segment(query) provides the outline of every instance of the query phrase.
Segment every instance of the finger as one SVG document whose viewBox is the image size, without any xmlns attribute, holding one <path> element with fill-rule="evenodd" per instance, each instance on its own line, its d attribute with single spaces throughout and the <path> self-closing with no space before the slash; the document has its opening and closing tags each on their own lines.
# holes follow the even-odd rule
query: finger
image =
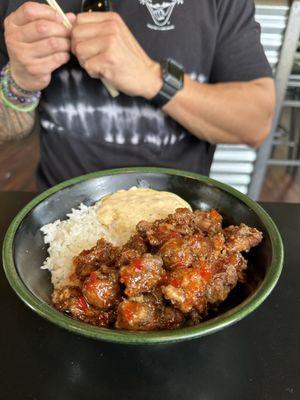
<svg viewBox="0 0 300 400">
<path fill-rule="evenodd" d="M 76 41 L 81 41 L 89 39 L 94 37 L 98 35 L 101 28 L 100 29 L 99 23 L 91 23 L 93 24 L 81 25 L 76 24 L 72 32 L 72 39 Z"/>
<path fill-rule="evenodd" d="M 110 81 L 112 80 L 112 72 L 110 66 L 110 55 L 106 53 L 108 52 L 104 52 L 100 54 L 99 54 L 94 57 L 91 58 L 86 61 L 84 67 L 90 76 L 93 78 L 101 77 L 106 79 Z"/>
<path fill-rule="evenodd" d="M 70 22 L 72 26 L 74 26 L 76 22 L 77 18 L 75 14 L 73 13 L 67 13 L 66 15 Z"/>
<path fill-rule="evenodd" d="M 75 26 L 72 33 L 72 51 L 75 51 L 76 45 L 81 42 L 94 39 L 97 40 L 101 40 L 101 37 L 117 34 L 117 29 L 113 26 L 111 26 L 110 20 L 105 22 L 96 24 L 78 25 Z"/>
<path fill-rule="evenodd" d="M 26 51 L 27 57 L 31 59 L 40 58 L 44 58 L 50 55 L 57 53 L 66 53 L 70 52 L 71 45 L 69 39 L 57 37 L 49 37 L 51 38 L 44 39 L 37 42 L 28 44 L 28 47 Z"/>
<path fill-rule="evenodd" d="M 72 34 L 72 51 L 75 55 L 77 52 L 76 48 L 78 43 L 88 41 L 94 39 L 95 41 L 95 46 L 97 43 L 97 41 L 101 41 L 110 36 L 117 36 L 119 29 L 116 24 L 109 21 L 105 21 L 101 23 L 77 25 L 74 28 Z"/>
<path fill-rule="evenodd" d="M 110 35 L 105 35 L 107 36 L 95 37 L 90 40 L 80 42 L 75 45 L 75 49 L 73 50 L 72 48 L 72 52 L 76 55 L 79 60 L 79 61 L 83 62 L 88 59 L 94 57 L 99 54 L 106 50 L 111 44 L 111 43 L 114 39 L 114 37 Z"/>
<path fill-rule="evenodd" d="M 51 21 L 42 19 L 31 22 L 26 25 L 22 27 L 19 33 L 19 40 L 26 43 L 32 43 L 46 38 L 53 37 L 67 37 L 70 35 L 70 31 L 61 23 Z"/>
<path fill-rule="evenodd" d="M 32 75 L 36 75 L 38 76 L 42 75 L 46 75 L 52 72 L 68 62 L 70 58 L 70 54 L 68 53 L 56 53 L 54 54 L 41 59 L 35 60 L 34 64 L 29 67 L 31 68 L 28 68 L 28 72 Z"/>
<path fill-rule="evenodd" d="M 34 2 L 26 2 L 13 13 L 11 18 L 13 23 L 18 26 L 23 26 L 30 22 L 40 19 L 46 19 L 51 21 L 62 22 L 62 18 L 57 12 L 47 5 Z"/>
<path fill-rule="evenodd" d="M 77 24 L 102 23 L 101 22 L 112 20 L 117 22 L 121 22 L 122 20 L 121 16 L 117 13 L 113 12 L 88 12 L 86 13 L 81 13 L 77 15 Z"/>
</svg>

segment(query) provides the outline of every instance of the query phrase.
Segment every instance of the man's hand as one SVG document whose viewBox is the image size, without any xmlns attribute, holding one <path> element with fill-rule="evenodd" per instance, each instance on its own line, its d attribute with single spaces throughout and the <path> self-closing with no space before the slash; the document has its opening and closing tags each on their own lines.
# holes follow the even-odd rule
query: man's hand
<svg viewBox="0 0 300 400">
<path fill-rule="evenodd" d="M 109 12 L 98 13 L 85 13 L 79 14 L 72 35 L 72 51 L 79 61 L 81 65 L 92 78 L 104 78 L 109 82 L 117 89 L 126 94 L 132 96 L 141 96 L 149 99 L 155 96 L 159 91 L 162 85 L 160 65 L 149 58 L 131 33 L 122 19 L 117 13 Z"/>
<path fill-rule="evenodd" d="M 70 38 L 71 32 L 63 25 L 61 17 L 51 8 L 46 5 L 33 2 L 27 2 L 14 12 L 7 17 L 4 23 L 5 31 L 5 39 L 10 61 L 12 75 L 17 84 L 24 89 L 32 91 L 41 90 L 48 86 L 51 80 L 51 76 L 52 72 L 64 64 L 68 62 L 70 55 Z M 76 18 L 72 13 L 67 16 L 73 24 Z"/>
</svg>

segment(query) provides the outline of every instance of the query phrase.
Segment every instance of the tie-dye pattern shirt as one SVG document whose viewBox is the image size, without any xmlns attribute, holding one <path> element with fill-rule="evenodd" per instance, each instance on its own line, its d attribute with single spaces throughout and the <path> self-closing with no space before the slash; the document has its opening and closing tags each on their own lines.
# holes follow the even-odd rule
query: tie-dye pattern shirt
<svg viewBox="0 0 300 400">
<path fill-rule="evenodd" d="M 73 58 L 69 63 L 53 73 L 51 84 L 43 93 L 39 110 L 41 126 L 41 157 L 38 173 L 40 188 L 46 188 L 66 179 L 89 172 L 109 168 L 128 166 L 159 166 L 176 168 L 208 174 L 214 153 L 214 146 L 195 137 L 177 122 L 153 107 L 144 98 L 132 98 L 122 94 L 116 99 L 111 98 L 99 80 L 91 79 Z M 172 58 L 183 65 L 186 72 L 196 81 L 210 83 L 253 80 L 260 77 L 273 76 L 260 43 L 260 29 L 254 18 L 254 4 L 252 0 L 112 0 L 113 8 L 122 16 L 136 38 L 149 56 L 158 61 L 165 58 Z M 22 4 L 22 0 L 2 1 L 0 7 L 0 19 Z M 82 0 L 59 0 L 60 4 L 65 11 L 81 12 Z M 2 33 L 0 37 L 0 66 L 8 62 Z"/>
</svg>

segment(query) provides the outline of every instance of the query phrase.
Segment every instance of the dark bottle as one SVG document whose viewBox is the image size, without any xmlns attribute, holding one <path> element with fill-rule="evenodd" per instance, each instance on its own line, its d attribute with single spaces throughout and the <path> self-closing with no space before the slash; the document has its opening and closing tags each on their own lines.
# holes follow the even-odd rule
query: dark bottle
<svg viewBox="0 0 300 400">
<path fill-rule="evenodd" d="M 85 12 L 99 12 L 110 11 L 112 10 L 111 1 L 109 0 L 83 0 L 82 5 L 82 11 Z"/>
</svg>

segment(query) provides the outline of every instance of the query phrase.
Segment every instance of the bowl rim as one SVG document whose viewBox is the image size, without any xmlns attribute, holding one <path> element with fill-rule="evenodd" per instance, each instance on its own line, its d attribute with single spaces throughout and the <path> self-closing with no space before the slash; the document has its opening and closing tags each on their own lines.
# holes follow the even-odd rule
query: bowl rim
<svg viewBox="0 0 300 400">
<path fill-rule="evenodd" d="M 4 271 L 11 286 L 16 293 L 27 306 L 44 318 L 53 323 L 70 331 L 90 338 L 122 344 L 149 345 L 170 343 L 202 337 L 214 333 L 239 321 L 251 313 L 262 304 L 274 288 L 282 272 L 284 255 L 283 243 L 278 229 L 269 214 L 257 203 L 247 196 L 228 185 L 199 174 L 175 169 L 147 167 L 134 167 L 104 170 L 77 177 L 61 183 L 49 189 L 36 197 L 20 210 L 11 223 L 4 238 L 2 253 Z M 92 326 L 66 316 L 35 296 L 26 286 L 23 282 L 17 271 L 14 260 L 14 239 L 17 231 L 24 218 L 31 212 L 33 208 L 52 195 L 63 189 L 84 181 L 100 177 L 131 173 L 145 173 L 164 174 L 193 179 L 221 189 L 237 198 L 253 210 L 261 220 L 269 234 L 271 241 L 273 252 L 272 262 L 269 271 L 257 291 L 237 306 L 218 316 L 193 327 L 180 328 L 176 330 L 147 332 L 137 332 L 107 329 Z"/>
</svg>

